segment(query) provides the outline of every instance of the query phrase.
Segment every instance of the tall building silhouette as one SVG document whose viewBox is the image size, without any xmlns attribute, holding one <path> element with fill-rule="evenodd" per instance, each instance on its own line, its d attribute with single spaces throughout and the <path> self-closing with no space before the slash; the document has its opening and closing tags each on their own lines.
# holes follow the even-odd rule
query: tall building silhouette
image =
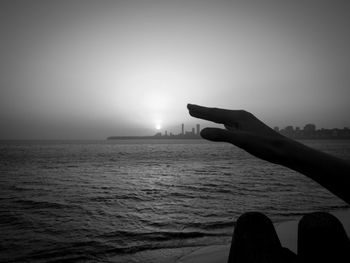
<svg viewBox="0 0 350 263">
<path fill-rule="evenodd" d="M 200 124 L 197 124 L 196 127 L 197 131 L 196 129 L 196 134 L 199 135 L 200 135 Z"/>
<path fill-rule="evenodd" d="M 182 133 L 180 134 L 184 135 L 184 124 L 182 124 Z"/>
</svg>

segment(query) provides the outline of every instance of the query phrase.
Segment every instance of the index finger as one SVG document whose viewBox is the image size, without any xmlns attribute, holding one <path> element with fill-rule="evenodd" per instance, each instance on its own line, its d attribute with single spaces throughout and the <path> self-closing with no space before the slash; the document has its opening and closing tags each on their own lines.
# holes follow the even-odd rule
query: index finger
<svg viewBox="0 0 350 263">
<path fill-rule="evenodd" d="M 231 110 L 216 108 L 210 108 L 192 104 L 188 104 L 187 107 L 191 116 L 202 119 L 218 123 L 225 124 L 240 120 L 241 118 L 242 111 L 240 110 Z"/>
</svg>

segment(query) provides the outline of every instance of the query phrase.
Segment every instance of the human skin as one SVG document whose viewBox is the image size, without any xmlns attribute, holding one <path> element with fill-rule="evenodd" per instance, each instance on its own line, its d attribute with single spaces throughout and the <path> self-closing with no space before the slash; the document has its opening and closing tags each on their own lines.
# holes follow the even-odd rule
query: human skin
<svg viewBox="0 0 350 263">
<path fill-rule="evenodd" d="M 346 202 L 350 205 L 350 163 L 346 161 L 320 151 L 316 150 L 298 142 L 288 138 L 276 132 L 249 112 L 242 110 L 231 110 L 216 108 L 209 108 L 188 103 L 187 107 L 191 116 L 225 125 L 224 128 L 206 128 L 201 131 L 201 136 L 205 139 L 212 141 L 223 142 L 227 142 L 232 144 L 263 160 L 284 166 L 301 173 L 315 181 Z"/>
</svg>

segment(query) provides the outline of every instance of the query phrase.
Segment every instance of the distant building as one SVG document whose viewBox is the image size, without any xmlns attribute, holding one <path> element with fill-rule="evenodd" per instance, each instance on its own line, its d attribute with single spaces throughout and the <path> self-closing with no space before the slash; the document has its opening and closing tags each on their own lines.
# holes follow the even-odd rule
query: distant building
<svg viewBox="0 0 350 263">
<path fill-rule="evenodd" d="M 192 133 L 194 136 L 195 132 L 195 128 L 192 128 Z"/>
<path fill-rule="evenodd" d="M 168 136 L 167 129 L 165 132 L 165 136 Z"/>
<path fill-rule="evenodd" d="M 200 135 L 200 124 L 197 124 L 196 126 L 197 130 L 196 134 L 199 135 Z"/>
<path fill-rule="evenodd" d="M 185 134 L 184 129 L 184 124 L 182 124 L 182 130 L 181 134 L 184 135 Z"/>
<path fill-rule="evenodd" d="M 293 138 L 294 136 L 294 130 L 293 126 L 288 126 L 286 127 L 279 132 L 285 136 Z"/>
<path fill-rule="evenodd" d="M 285 131 L 288 133 L 292 133 L 294 130 L 293 126 L 287 126 L 286 128 L 285 126 Z"/>
<path fill-rule="evenodd" d="M 304 127 L 304 132 L 309 133 L 314 133 L 316 130 L 316 126 L 313 124 L 306 124 Z"/>
<path fill-rule="evenodd" d="M 332 132 L 332 137 L 336 137 L 340 134 L 339 133 L 338 129 L 333 129 Z"/>
</svg>

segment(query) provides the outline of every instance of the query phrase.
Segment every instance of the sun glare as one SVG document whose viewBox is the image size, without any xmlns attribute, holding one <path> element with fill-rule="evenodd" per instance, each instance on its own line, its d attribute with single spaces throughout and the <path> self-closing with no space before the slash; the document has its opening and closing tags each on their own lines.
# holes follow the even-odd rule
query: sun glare
<svg viewBox="0 0 350 263">
<path fill-rule="evenodd" d="M 149 57 L 145 55 L 134 60 L 130 60 L 127 65 L 122 71 L 118 80 L 118 85 L 124 88 L 123 96 L 115 96 L 122 104 L 128 102 L 128 108 L 133 110 L 135 115 L 139 116 L 138 123 L 142 122 L 147 128 L 151 124 L 153 129 L 159 131 L 166 128 L 173 123 L 180 123 L 184 117 L 179 117 L 179 107 L 185 108 L 185 103 L 192 93 L 196 84 L 191 69 L 183 65 L 173 57 L 171 56 L 166 60 L 156 57 Z"/>
</svg>

